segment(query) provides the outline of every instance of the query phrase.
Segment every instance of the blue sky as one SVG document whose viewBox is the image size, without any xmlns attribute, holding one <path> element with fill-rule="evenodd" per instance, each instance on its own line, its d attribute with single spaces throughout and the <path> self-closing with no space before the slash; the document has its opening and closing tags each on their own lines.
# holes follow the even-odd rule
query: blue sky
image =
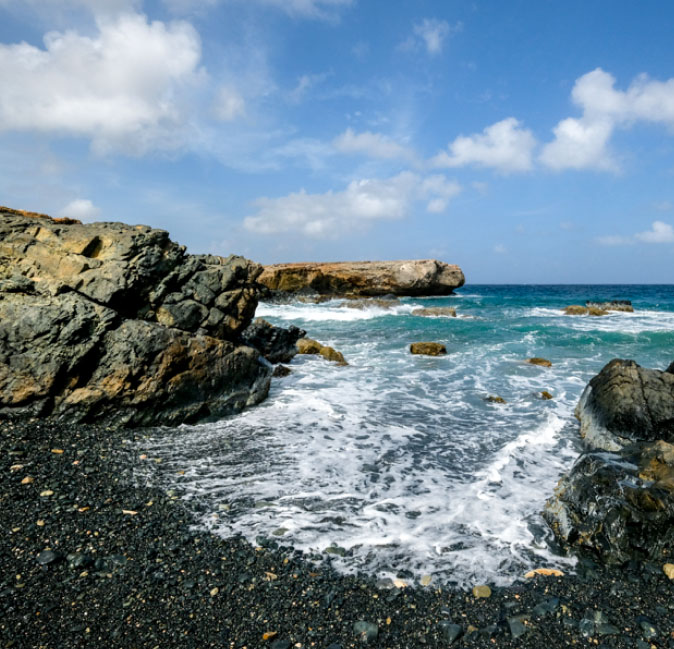
<svg viewBox="0 0 674 649">
<path fill-rule="evenodd" d="M 192 252 L 239 253 L 265 264 L 284 261 L 435 258 L 462 265 L 469 283 L 674 283 L 674 4 L 665 2 L 509 0 L 445 1 L 319 0 L 0 0 L 0 204 L 90 220 L 118 220 L 164 228 Z"/>
</svg>

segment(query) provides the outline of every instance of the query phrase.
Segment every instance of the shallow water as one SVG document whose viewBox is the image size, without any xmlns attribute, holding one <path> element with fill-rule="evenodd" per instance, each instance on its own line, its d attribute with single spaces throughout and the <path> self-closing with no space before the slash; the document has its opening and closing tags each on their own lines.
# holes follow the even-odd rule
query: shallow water
<svg viewBox="0 0 674 649">
<path fill-rule="evenodd" d="M 150 437 L 142 449 L 163 462 L 153 465 L 150 479 L 176 491 L 201 515 L 203 524 L 222 535 L 240 532 L 253 542 L 259 535 L 276 537 L 280 543 L 318 553 L 329 552 L 343 571 L 362 570 L 388 577 L 407 570 L 416 578 L 432 574 L 434 581 L 465 585 L 481 580 L 504 585 L 534 566 L 554 566 L 569 569 L 573 560 L 557 555 L 540 512 L 561 474 L 570 468 L 579 451 L 578 427 L 572 412 L 586 383 L 613 357 L 631 358 L 648 367 L 666 368 L 674 355 L 674 287 L 638 286 L 469 286 L 448 298 L 406 299 L 393 308 L 351 309 L 336 301 L 320 304 L 260 305 L 256 314 L 278 325 L 295 324 L 307 330 L 308 335 L 343 352 L 350 365 L 342 368 L 316 357 L 296 356 L 290 377 L 274 380 L 269 399 L 262 405 L 220 422 L 182 428 Z M 631 299 L 637 312 L 596 317 L 563 315 L 561 307 L 588 299 Z M 426 339 L 446 344 L 448 356 L 433 358 L 410 355 L 409 343 Z M 416 306 L 455 306 L 460 317 L 421 317 L 410 314 Z M 535 367 L 522 362 L 533 355 L 551 359 L 552 368 Z M 488 394 L 502 396 L 507 404 L 486 403 Z M 542 400 L 540 391 L 548 390 L 555 399 Z"/>
</svg>

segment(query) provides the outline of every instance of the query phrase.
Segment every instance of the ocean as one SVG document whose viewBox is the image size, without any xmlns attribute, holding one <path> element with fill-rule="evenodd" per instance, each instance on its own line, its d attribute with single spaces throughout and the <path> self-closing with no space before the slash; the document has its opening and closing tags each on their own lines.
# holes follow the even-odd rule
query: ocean
<svg viewBox="0 0 674 649">
<path fill-rule="evenodd" d="M 220 535 L 242 534 L 255 544 L 263 537 L 331 560 L 338 570 L 417 581 L 429 575 L 435 582 L 462 587 L 482 582 L 505 586 L 536 566 L 573 570 L 574 558 L 562 556 L 540 514 L 562 473 L 570 470 L 581 449 L 573 411 L 587 382 L 612 358 L 629 358 L 646 367 L 665 369 L 674 358 L 674 286 L 577 286 L 469 285 L 444 298 L 405 298 L 392 308 L 348 308 L 341 299 L 319 304 L 260 304 L 256 315 L 282 327 L 294 324 L 306 330 L 307 335 L 342 352 L 350 365 L 342 368 L 315 356 L 295 356 L 290 376 L 273 380 L 269 398 L 261 405 L 214 423 L 149 432 L 141 450 L 157 460 L 142 478 L 169 490 L 199 514 L 202 525 Z M 635 313 L 612 312 L 602 317 L 563 315 L 565 305 L 617 299 L 631 299 Z M 441 357 L 412 356 L 408 346 L 415 341 L 444 342 L 449 353 Z M 411 314 L 416 307 L 455 306 L 458 317 L 419 317 Z M 533 366 L 523 362 L 534 355 L 551 360 L 551 368 Z M 484 400 L 490 395 L 504 398 L 504 404 Z M 554 397 L 545 401 L 540 392 L 547 391 Z"/>
</svg>

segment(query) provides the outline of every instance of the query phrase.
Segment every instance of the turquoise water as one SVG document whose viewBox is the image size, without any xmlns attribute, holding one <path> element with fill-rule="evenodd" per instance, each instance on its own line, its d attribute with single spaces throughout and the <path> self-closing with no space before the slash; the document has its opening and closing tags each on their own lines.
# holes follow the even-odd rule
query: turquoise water
<svg viewBox="0 0 674 649">
<path fill-rule="evenodd" d="M 216 423 L 194 426 L 148 441 L 145 449 L 163 458 L 154 479 L 179 493 L 201 514 L 204 525 L 221 534 L 241 533 L 253 540 L 261 534 L 312 553 L 332 555 L 342 571 L 363 570 L 383 576 L 406 574 L 411 581 L 428 574 L 437 582 L 465 585 L 479 581 L 506 584 L 532 567 L 555 566 L 570 570 L 574 560 L 559 555 L 539 513 L 561 474 L 569 469 L 579 452 L 578 427 L 572 412 L 586 383 L 613 357 L 632 358 L 644 366 L 664 368 L 674 359 L 674 286 L 477 286 L 473 284 L 446 298 L 404 299 L 392 308 L 353 309 L 340 300 L 319 304 L 260 304 L 257 315 L 279 325 L 295 324 L 307 330 L 308 335 L 343 352 L 350 365 L 342 368 L 316 357 L 298 356 L 291 362 L 292 375 L 274 380 L 269 399 L 258 407 Z M 561 308 L 590 300 L 629 299 L 636 311 L 599 317 L 563 315 Z M 448 354 L 442 357 L 411 356 L 408 344 L 419 340 L 445 343 Z M 411 312 L 419 307 L 454 306 L 459 317 L 418 317 Z M 551 360 L 552 368 L 536 367 L 523 362 L 534 355 Z M 502 397 L 506 404 L 487 403 L 489 394 Z M 554 395 L 552 400 L 541 399 L 543 389 Z"/>
</svg>

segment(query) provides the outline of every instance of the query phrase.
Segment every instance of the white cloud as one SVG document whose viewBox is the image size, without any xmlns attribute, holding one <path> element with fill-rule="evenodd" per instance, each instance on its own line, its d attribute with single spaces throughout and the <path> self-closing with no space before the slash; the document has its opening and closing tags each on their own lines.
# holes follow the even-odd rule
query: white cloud
<svg viewBox="0 0 674 649">
<path fill-rule="evenodd" d="M 600 236 L 597 240 L 600 244 L 608 246 L 629 245 L 639 242 L 655 244 L 670 243 L 674 243 L 674 227 L 670 224 L 660 221 L 654 221 L 650 229 L 630 236 L 614 235 Z"/>
<path fill-rule="evenodd" d="M 219 89 L 214 107 L 214 113 L 217 119 L 224 121 L 232 121 L 245 114 L 245 102 L 243 98 L 236 89 L 228 86 L 224 86 Z"/>
<path fill-rule="evenodd" d="M 198 66 L 201 54 L 200 38 L 192 26 L 185 22 L 148 22 L 147 17 L 136 14 L 122 14 L 114 18 L 97 18 L 98 33 L 94 37 L 82 35 L 74 31 L 50 32 L 44 36 L 44 50 L 25 43 L 0 46 L 0 77 L 3 81 L 0 96 L 0 130 L 37 131 L 90 137 L 96 151 L 117 149 L 140 154 L 152 148 L 170 149 L 180 145 L 189 121 L 183 102 L 204 77 Z"/>
<path fill-rule="evenodd" d="M 347 127 L 346 131 L 333 140 L 333 145 L 339 152 L 348 154 L 355 153 L 361 153 L 374 158 L 391 159 L 406 158 L 408 159 L 413 157 L 412 151 L 396 142 L 391 138 L 385 135 L 368 131 L 361 133 L 355 133 L 353 129 Z"/>
<path fill-rule="evenodd" d="M 301 17 L 325 20 L 334 20 L 337 16 L 339 10 L 353 4 L 354 0 L 238 0 L 238 2 L 244 3 L 248 6 L 258 5 L 275 7 L 294 17 Z M 184 14 L 202 10 L 222 2 L 233 2 L 237 0 L 163 0 L 164 4 L 173 12 Z"/>
<path fill-rule="evenodd" d="M 494 245 L 493 248 L 494 253 L 499 254 L 503 254 L 507 253 L 507 249 L 504 245 L 499 243 Z"/>
<path fill-rule="evenodd" d="M 290 232 L 298 232 L 305 236 L 316 238 L 337 238 L 356 230 L 365 228 L 376 221 L 401 219 L 408 215 L 418 200 L 428 201 L 427 210 L 434 212 L 441 211 L 439 201 L 443 201 L 443 209 L 451 197 L 460 191 L 459 185 L 440 176 L 423 178 L 407 170 L 389 179 L 366 179 L 352 181 L 343 191 L 312 194 L 302 191 L 277 198 L 258 198 L 254 204 L 259 211 L 244 220 L 244 228 L 262 234 L 276 234 Z"/>
<path fill-rule="evenodd" d="M 615 77 L 598 67 L 576 80 L 572 93 L 572 101 L 584 111 L 581 117 L 563 119 L 553 130 L 556 139 L 545 146 L 541 154 L 541 162 L 554 169 L 578 169 L 589 168 L 616 171 L 619 167 L 608 146 L 611 137 L 616 128 L 628 128 L 637 122 L 659 123 L 674 129 L 674 78 L 664 82 L 651 80 L 644 74 L 634 79 L 626 91 L 615 90 Z"/>
<path fill-rule="evenodd" d="M 437 167 L 456 167 L 474 164 L 481 166 L 492 167 L 504 172 L 526 171 L 532 168 L 532 151 L 536 145 L 536 141 L 531 131 L 521 128 L 520 122 L 513 117 L 509 117 L 484 129 L 482 133 L 469 136 L 458 136 L 449 146 L 449 153 L 443 151 L 430 161 Z"/>
<path fill-rule="evenodd" d="M 91 200 L 87 199 L 77 199 L 72 201 L 59 212 L 59 216 L 77 219 L 86 222 L 90 222 L 95 220 L 100 216 L 101 210 L 93 204 Z"/>
<path fill-rule="evenodd" d="M 426 18 L 413 26 L 413 34 L 400 44 L 399 48 L 403 51 L 414 51 L 423 46 L 430 56 L 435 56 L 441 53 L 446 39 L 455 33 L 460 32 L 463 26 L 461 22 L 451 25 L 446 21 L 442 20 Z"/>
<path fill-rule="evenodd" d="M 288 94 L 289 98 L 292 103 L 297 103 L 301 102 L 307 92 L 313 87 L 320 84 L 330 76 L 328 73 L 322 73 L 318 74 L 306 74 L 299 76 L 296 87 Z"/>
<path fill-rule="evenodd" d="M 661 221 L 654 221 L 650 230 L 638 233 L 634 236 L 639 240 L 648 243 L 674 243 L 674 229 L 671 225 Z"/>
</svg>

